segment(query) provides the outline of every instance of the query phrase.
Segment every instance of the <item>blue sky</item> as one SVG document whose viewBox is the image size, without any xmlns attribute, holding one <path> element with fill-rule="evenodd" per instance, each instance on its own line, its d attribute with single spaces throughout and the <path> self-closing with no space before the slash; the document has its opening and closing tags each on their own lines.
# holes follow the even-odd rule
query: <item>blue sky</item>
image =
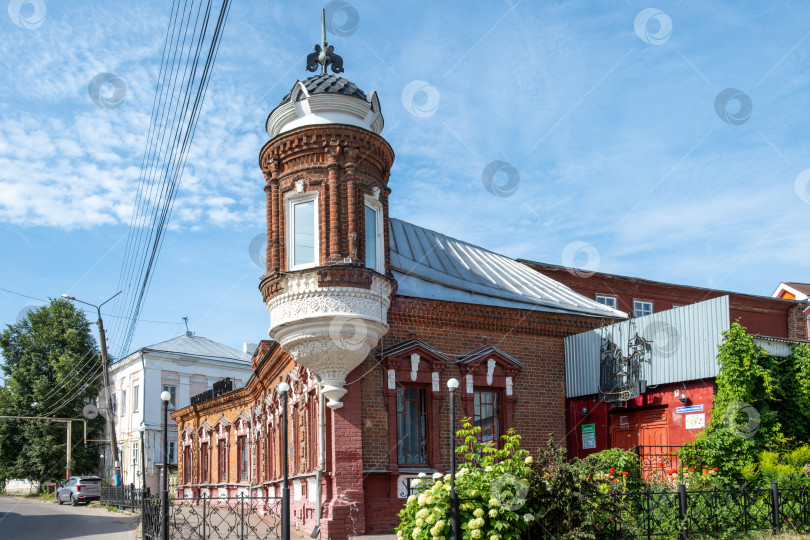
<svg viewBox="0 0 810 540">
<path fill-rule="evenodd" d="M 383 133 L 398 156 L 391 177 L 391 215 L 511 256 L 678 283 L 769 295 L 781 281 L 810 281 L 810 155 L 808 113 L 810 3 L 800 2 L 593 1 L 551 2 L 352 2 L 333 3 L 329 40 L 344 59 L 345 76 L 367 91 L 377 90 L 386 124 Z M 116 292 L 170 10 L 169 2 L 13 0 L 0 16 L 0 287 L 42 300 L 68 293 L 97 304 Z M 257 288 L 260 269 L 250 243 L 264 229 L 263 179 L 257 163 L 266 117 L 297 79 L 307 78 L 304 59 L 320 36 L 320 3 L 234 0 L 158 267 L 130 350 L 180 335 L 186 315 L 192 331 L 234 347 L 266 338 L 269 319 Z M 115 109 L 100 108 L 89 98 L 88 85 L 99 72 L 116 74 L 127 86 L 123 102 Z M 35 300 L 0 290 L 0 323 L 11 323 Z M 113 351 L 122 336 L 112 310 L 104 311 Z M 500 172 L 487 184 L 482 171 L 498 160 Z"/>
</svg>

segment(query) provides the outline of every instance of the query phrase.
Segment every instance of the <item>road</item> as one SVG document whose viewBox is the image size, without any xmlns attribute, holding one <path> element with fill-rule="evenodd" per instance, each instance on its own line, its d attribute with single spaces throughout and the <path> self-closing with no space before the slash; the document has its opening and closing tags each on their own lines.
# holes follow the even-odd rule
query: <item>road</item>
<svg viewBox="0 0 810 540">
<path fill-rule="evenodd" d="M 0 540 L 52 540 L 57 539 L 134 540 L 139 518 L 118 513 L 112 513 L 100 508 L 89 508 L 81 504 L 75 507 L 66 504 L 61 506 L 54 503 L 44 503 L 38 500 L 4 495 L 0 497 Z"/>
</svg>

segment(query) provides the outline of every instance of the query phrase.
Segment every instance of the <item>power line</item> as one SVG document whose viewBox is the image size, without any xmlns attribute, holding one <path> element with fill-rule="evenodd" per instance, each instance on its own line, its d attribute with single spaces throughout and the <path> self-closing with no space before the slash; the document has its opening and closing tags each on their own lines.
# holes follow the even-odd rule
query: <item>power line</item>
<svg viewBox="0 0 810 540">
<path fill-rule="evenodd" d="M 179 2 L 174 5 L 167 34 L 148 138 L 139 179 L 138 197 L 130 226 L 130 234 L 119 280 L 119 287 L 127 292 L 115 303 L 116 314 L 128 320 L 115 321 L 112 334 L 118 348 L 118 358 L 125 355 L 133 337 L 165 237 L 165 228 L 171 215 L 177 190 L 205 97 L 230 6 L 230 0 L 222 1 L 214 28 L 209 39 L 209 25 L 212 13 L 212 0 L 198 3 L 192 32 L 189 40 L 189 29 L 194 10 L 195 1 L 184 0 L 181 16 Z M 208 49 L 204 66 L 200 69 L 203 47 L 207 43 Z M 145 226 L 151 217 L 151 226 Z M 201 17 L 203 2 L 206 6 Z"/>
</svg>

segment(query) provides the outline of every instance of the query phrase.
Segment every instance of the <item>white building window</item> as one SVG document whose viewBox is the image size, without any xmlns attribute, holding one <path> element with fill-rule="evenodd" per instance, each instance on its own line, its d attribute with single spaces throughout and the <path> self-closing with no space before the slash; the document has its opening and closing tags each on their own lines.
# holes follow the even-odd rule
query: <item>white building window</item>
<svg viewBox="0 0 810 540">
<path fill-rule="evenodd" d="M 648 301 L 644 301 L 634 300 L 634 317 L 639 317 L 652 314 L 653 312 L 653 303 Z"/>
<path fill-rule="evenodd" d="M 139 385 L 135 385 L 133 389 L 133 412 L 138 412 L 139 410 Z"/>
<path fill-rule="evenodd" d="M 288 269 L 297 269 L 316 266 L 318 258 L 318 227 L 317 194 L 310 194 L 289 199 L 287 208 L 288 252 Z"/>
<path fill-rule="evenodd" d="M 171 396 L 169 403 L 169 409 L 174 410 L 176 407 L 176 386 L 170 385 L 163 385 L 163 392 L 169 392 Z"/>
<path fill-rule="evenodd" d="M 596 301 L 601 304 L 614 309 L 617 309 L 617 298 L 612 296 L 596 295 Z"/>
<path fill-rule="evenodd" d="M 176 464 L 177 461 L 176 456 L 176 441 L 168 441 L 168 457 L 167 464 Z"/>
<path fill-rule="evenodd" d="M 365 263 L 367 267 L 381 273 L 384 273 L 384 251 L 383 247 L 384 243 L 382 216 L 382 208 L 377 201 L 370 197 L 366 197 L 364 218 L 365 224 Z"/>
<path fill-rule="evenodd" d="M 126 390 L 122 390 L 121 397 L 121 415 L 122 417 L 126 415 L 127 403 L 127 392 Z"/>
<path fill-rule="evenodd" d="M 131 457 L 133 465 L 137 467 L 140 463 L 140 456 L 139 441 L 132 441 L 131 445 L 132 451 L 132 455 Z M 140 469 L 136 469 L 136 475 L 140 475 Z"/>
</svg>

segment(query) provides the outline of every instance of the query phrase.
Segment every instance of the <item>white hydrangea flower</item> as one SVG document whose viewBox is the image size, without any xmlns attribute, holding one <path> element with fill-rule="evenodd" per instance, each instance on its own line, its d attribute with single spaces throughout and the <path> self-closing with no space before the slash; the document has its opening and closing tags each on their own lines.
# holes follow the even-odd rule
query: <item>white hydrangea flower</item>
<svg viewBox="0 0 810 540">
<path fill-rule="evenodd" d="M 432 476 L 432 477 L 434 480 L 438 480 L 443 477 L 442 473 L 438 472 L 435 472 Z"/>
<path fill-rule="evenodd" d="M 480 518 L 484 516 L 484 510 L 480 508 L 477 508 L 473 513 L 473 514 L 476 518 Z"/>
<path fill-rule="evenodd" d="M 533 459 L 532 456 L 527 456 L 524 461 L 526 464 L 530 464 L 533 463 Z"/>
<path fill-rule="evenodd" d="M 480 530 L 478 529 L 471 531 L 471 538 L 476 539 L 476 540 L 481 538 L 482 536 L 482 534 Z"/>
<path fill-rule="evenodd" d="M 424 478 L 426 477 L 426 473 L 422 472 L 421 471 L 418 475 L 418 478 Z"/>
<path fill-rule="evenodd" d="M 534 521 L 534 516 L 530 513 L 526 513 L 523 517 L 524 521 L 525 521 L 528 523 Z"/>
</svg>

